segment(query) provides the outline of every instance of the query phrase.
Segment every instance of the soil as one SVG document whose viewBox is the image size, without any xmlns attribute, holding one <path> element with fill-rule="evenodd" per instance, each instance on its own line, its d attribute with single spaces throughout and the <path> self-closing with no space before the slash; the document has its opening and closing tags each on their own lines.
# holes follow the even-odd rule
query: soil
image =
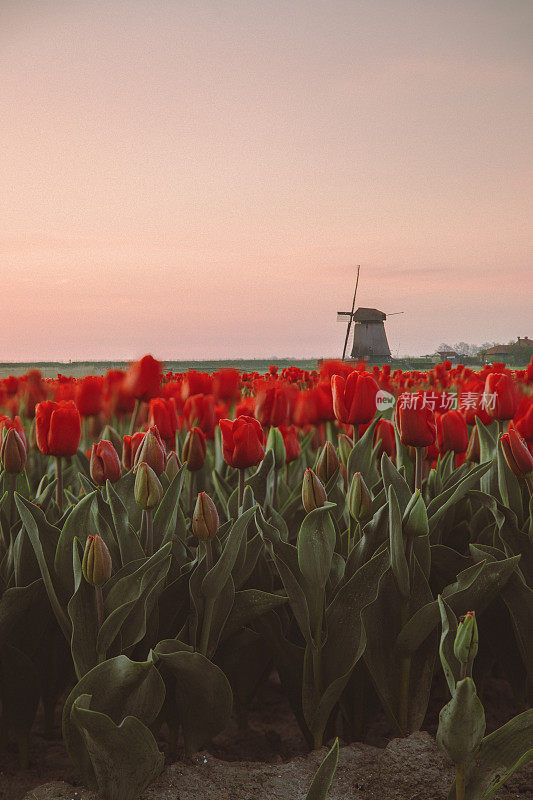
<svg viewBox="0 0 533 800">
<path fill-rule="evenodd" d="M 272 681 L 262 689 L 255 708 L 250 712 L 248 729 L 240 731 L 235 721 L 211 743 L 208 751 L 197 754 L 189 761 L 181 760 L 168 766 L 157 781 L 143 793 L 141 800 L 304 800 L 315 771 L 326 753 L 326 748 L 310 753 L 276 681 Z M 437 708 L 430 709 L 424 730 L 404 739 L 391 739 L 385 720 L 379 720 L 367 733 L 366 742 L 341 747 L 339 763 L 327 800 L 445 800 L 453 778 L 453 770 L 447 760 L 437 749 L 434 737 L 437 715 Z M 41 721 L 38 717 L 36 729 L 32 734 L 30 770 L 18 770 L 16 747 L 10 746 L 0 755 L 0 800 L 99 800 L 98 796 L 81 785 L 60 739 L 46 740 L 42 737 Z M 494 683 L 485 702 L 490 731 L 517 713 L 505 684 Z M 533 761 L 517 773 L 495 796 L 495 800 L 533 800 Z"/>
</svg>

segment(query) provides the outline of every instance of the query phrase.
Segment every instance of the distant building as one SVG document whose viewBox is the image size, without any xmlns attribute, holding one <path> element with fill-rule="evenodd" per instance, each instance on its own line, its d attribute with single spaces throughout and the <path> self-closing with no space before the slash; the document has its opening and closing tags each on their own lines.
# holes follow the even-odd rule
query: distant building
<svg viewBox="0 0 533 800">
<path fill-rule="evenodd" d="M 455 351 L 451 350 L 444 350 L 442 351 L 437 351 L 437 355 L 441 361 L 447 360 L 452 361 L 456 360 L 460 358 L 459 354 Z"/>
<path fill-rule="evenodd" d="M 507 363 L 510 362 L 523 362 L 528 361 L 533 353 L 533 340 L 527 337 L 518 337 L 516 343 L 505 345 L 501 344 L 493 346 L 485 351 L 484 355 L 486 363 L 499 362 Z"/>
</svg>

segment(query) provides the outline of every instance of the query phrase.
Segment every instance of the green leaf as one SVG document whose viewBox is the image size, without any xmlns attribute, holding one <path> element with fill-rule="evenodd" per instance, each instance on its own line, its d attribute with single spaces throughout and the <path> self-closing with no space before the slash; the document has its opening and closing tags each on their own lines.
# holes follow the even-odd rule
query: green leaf
<svg viewBox="0 0 533 800">
<path fill-rule="evenodd" d="M 501 441 L 498 439 L 497 448 L 497 456 L 498 484 L 503 504 L 514 511 L 518 520 L 523 521 L 522 493 L 520 484 L 518 478 L 510 469 L 504 456 Z"/>
<path fill-rule="evenodd" d="M 243 513 L 237 520 L 232 527 L 230 532 L 227 536 L 222 554 L 214 565 L 205 576 L 202 583 L 202 592 L 205 598 L 215 598 L 220 592 L 230 576 L 237 558 L 243 537 L 245 536 L 248 525 L 251 519 L 255 515 L 256 505 Z"/>
<path fill-rule="evenodd" d="M 74 580 L 72 572 L 72 550 L 74 538 L 78 539 L 84 548 L 87 536 L 97 532 L 92 529 L 90 524 L 93 507 L 97 492 L 93 491 L 88 495 L 82 498 L 69 515 L 63 526 L 57 545 L 54 564 L 56 574 L 60 583 L 65 600 L 71 597 L 74 590 Z"/>
<path fill-rule="evenodd" d="M 432 529 L 449 508 L 453 507 L 459 500 L 463 498 L 470 489 L 474 489 L 477 485 L 482 477 L 487 473 L 490 468 L 491 464 L 480 464 L 473 469 L 461 480 L 459 484 L 452 486 L 435 497 L 429 504 L 427 510 L 430 527 Z"/>
<path fill-rule="evenodd" d="M 302 523 L 298 535 L 297 546 L 298 562 L 301 572 L 311 591 L 317 593 L 322 592 L 325 586 L 331 570 L 331 563 L 336 541 L 335 529 L 329 512 L 335 506 L 329 502 L 322 507 L 318 508 L 307 514 Z"/>
<path fill-rule="evenodd" d="M 15 732 L 20 733 L 29 733 L 34 721 L 40 698 L 40 675 L 36 666 L 26 653 L 9 644 L 4 644 L 0 652 L 0 694 L 2 702 L 2 723 Z"/>
<path fill-rule="evenodd" d="M 165 493 L 157 509 L 153 519 L 154 549 L 156 550 L 160 547 L 162 543 L 169 541 L 175 529 L 179 505 L 179 500 L 183 485 L 186 472 L 186 466 L 184 463 L 173 479 Z"/>
<path fill-rule="evenodd" d="M 98 663 L 96 645 L 98 632 L 95 599 L 95 588 L 87 583 L 83 577 L 77 539 L 73 543 L 73 557 L 74 593 L 68 604 L 67 608 L 72 624 L 71 651 L 75 669 L 78 680 Z"/>
<path fill-rule="evenodd" d="M 130 526 L 129 521 L 128 514 L 125 506 L 112 484 L 108 481 L 107 487 L 108 499 L 115 529 L 115 533 L 119 548 L 121 560 L 121 564 L 125 565 L 137 559 L 143 559 L 145 555 L 141 544 L 137 536 Z"/>
<path fill-rule="evenodd" d="M 308 793 L 305 800 L 326 800 L 338 763 L 339 753 L 339 743 L 337 738 L 315 774 Z"/>
<path fill-rule="evenodd" d="M 250 487 L 253 491 L 256 502 L 263 506 L 265 503 L 267 495 L 268 479 L 273 468 L 275 459 L 273 451 L 270 450 L 265 453 L 265 456 L 255 472 L 245 481 L 245 485 Z"/>
<path fill-rule="evenodd" d="M 441 594 L 454 613 L 459 616 L 472 609 L 479 616 L 491 601 L 505 585 L 518 563 L 520 556 L 498 561 L 483 561 L 464 570 L 457 576 L 457 581 L 445 587 Z M 439 603 L 435 600 L 420 608 L 403 628 L 397 640 L 397 647 L 404 653 L 414 652 L 438 624 L 440 618 Z"/>
<path fill-rule="evenodd" d="M 372 459 L 374 432 L 380 417 L 376 417 L 360 439 L 355 444 L 349 456 L 347 465 L 348 485 L 351 483 L 353 476 L 356 472 L 360 472 L 368 485 L 373 485 L 379 478 L 378 474 Z"/>
<path fill-rule="evenodd" d="M 226 727 L 230 719 L 233 701 L 231 688 L 225 675 L 217 666 L 199 653 L 186 651 L 174 640 L 167 640 L 158 644 L 153 651 L 155 664 L 162 666 L 164 670 L 170 672 L 175 681 L 175 698 L 178 714 L 178 721 L 182 727 L 185 746 L 185 754 L 189 756 L 198 750 Z"/>
<path fill-rule="evenodd" d="M 529 762 L 533 757 L 533 708 L 515 717 L 506 724 L 484 738 L 473 760 L 467 765 L 465 770 L 466 796 L 469 800 L 489 800 L 500 787 L 504 785 L 517 769 Z M 448 800 L 455 800 L 455 784 L 450 791 Z"/>
<path fill-rule="evenodd" d="M 144 725 L 149 726 L 155 721 L 162 706 L 165 694 L 164 682 L 152 661 L 140 662 L 132 661 L 122 654 L 96 666 L 77 683 L 68 696 L 63 709 L 63 736 L 69 755 L 81 771 L 86 784 L 94 788 L 97 786 L 95 773 L 84 737 L 71 718 L 71 710 L 74 703 L 82 694 L 91 695 L 91 710 L 108 715 L 117 726 L 130 715 L 138 718 Z"/>
<path fill-rule="evenodd" d="M 106 597 L 104 605 L 106 618 L 98 633 L 97 652 L 104 655 L 108 652 L 116 637 L 120 636 L 120 650 L 124 651 L 133 646 L 143 638 L 146 632 L 148 618 L 163 588 L 165 578 L 170 566 L 171 554 L 170 556 L 171 544 L 168 543 L 132 573 L 123 577 L 113 585 Z"/>
<path fill-rule="evenodd" d="M 395 467 L 387 454 L 384 453 L 381 460 L 381 468 L 384 486 L 386 493 L 385 501 L 389 494 L 389 486 L 393 486 L 402 516 L 411 498 L 412 494 L 411 490 L 405 479 Z"/>
<path fill-rule="evenodd" d="M 43 516 L 41 510 L 17 494 L 14 495 L 21 519 L 25 527 L 33 547 L 41 572 L 42 577 L 51 606 L 60 627 L 67 640 L 70 641 L 71 631 L 71 623 L 58 599 L 44 554 L 39 535 L 38 519 Z"/>
<path fill-rule="evenodd" d="M 391 567 L 400 593 L 404 598 L 408 598 L 410 594 L 410 584 L 409 569 L 405 552 L 405 541 L 403 535 L 402 518 L 400 509 L 394 488 L 391 484 L 388 491 L 389 512 L 389 527 Z"/>
<path fill-rule="evenodd" d="M 233 607 L 227 620 L 223 632 L 222 637 L 224 640 L 240 630 L 258 617 L 279 606 L 288 602 L 288 598 L 278 595 L 256 589 L 248 589 L 235 592 L 234 602 Z"/>
<path fill-rule="evenodd" d="M 460 674 L 460 665 L 454 653 L 454 643 L 458 625 L 456 616 L 439 594 L 438 601 L 442 625 L 442 633 L 439 648 L 439 653 L 442 666 L 448 685 L 452 697 Z"/>
<path fill-rule="evenodd" d="M 126 716 L 118 725 L 106 714 L 95 711 L 90 708 L 92 696 L 85 694 L 78 697 L 72 706 L 70 714 L 72 725 L 76 727 L 83 740 L 94 771 L 94 775 L 99 792 L 105 800 L 137 800 L 141 792 L 159 776 L 164 766 L 164 758 L 151 731 L 136 716 Z"/>
<path fill-rule="evenodd" d="M 471 678 L 467 677 L 457 683 L 452 699 L 442 709 L 439 716 L 439 724 L 437 732 L 437 744 L 440 750 L 446 754 L 454 764 L 465 764 L 474 754 L 482 740 L 486 727 L 484 709 L 477 695 L 475 684 Z"/>
</svg>

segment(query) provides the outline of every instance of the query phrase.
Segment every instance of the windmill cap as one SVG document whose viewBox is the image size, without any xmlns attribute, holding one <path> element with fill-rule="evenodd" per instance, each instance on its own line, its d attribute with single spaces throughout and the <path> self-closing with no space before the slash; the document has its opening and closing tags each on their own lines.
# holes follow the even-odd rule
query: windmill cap
<svg viewBox="0 0 533 800">
<path fill-rule="evenodd" d="M 383 312 L 374 308 L 363 308 L 359 307 L 355 312 L 353 318 L 354 321 L 361 322 L 382 321 L 386 320 L 386 314 Z"/>
</svg>

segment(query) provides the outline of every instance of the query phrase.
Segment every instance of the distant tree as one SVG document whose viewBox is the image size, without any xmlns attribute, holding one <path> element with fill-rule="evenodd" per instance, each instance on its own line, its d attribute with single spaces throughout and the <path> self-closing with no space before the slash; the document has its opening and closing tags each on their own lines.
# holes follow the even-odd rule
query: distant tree
<svg viewBox="0 0 533 800">
<path fill-rule="evenodd" d="M 438 347 L 436 352 L 450 351 L 452 348 L 449 344 L 443 343 L 441 343 Z"/>
</svg>

